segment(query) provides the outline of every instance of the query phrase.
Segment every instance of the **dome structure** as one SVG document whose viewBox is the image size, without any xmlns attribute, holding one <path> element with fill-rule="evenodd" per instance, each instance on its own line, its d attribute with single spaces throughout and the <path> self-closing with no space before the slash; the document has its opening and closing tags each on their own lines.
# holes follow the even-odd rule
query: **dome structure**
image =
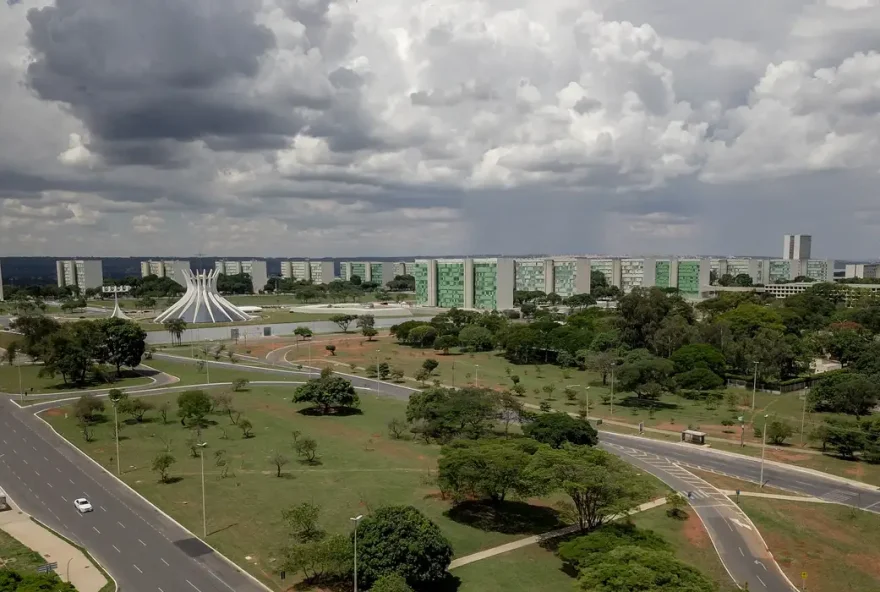
<svg viewBox="0 0 880 592">
<path fill-rule="evenodd" d="M 182 319 L 188 323 L 216 323 L 246 321 L 253 318 L 224 298 L 217 291 L 218 272 L 214 270 L 194 273 L 188 269 L 181 270 L 186 282 L 187 289 L 181 299 L 157 317 L 154 322 L 162 323 L 170 319 Z"/>
</svg>

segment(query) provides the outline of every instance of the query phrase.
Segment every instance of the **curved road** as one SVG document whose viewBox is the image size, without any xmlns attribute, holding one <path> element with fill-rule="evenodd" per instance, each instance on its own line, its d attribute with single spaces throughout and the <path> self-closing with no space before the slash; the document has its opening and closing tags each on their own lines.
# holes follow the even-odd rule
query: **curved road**
<svg viewBox="0 0 880 592">
<path fill-rule="evenodd" d="M 61 401 L 49 401 L 21 409 L 8 399 L 0 399 L 0 417 L 3 447 L 0 455 L 0 482 L 24 510 L 88 548 L 99 562 L 116 578 L 122 591 L 158 590 L 162 592 L 227 590 L 248 592 L 265 589 L 86 457 L 37 418 L 34 413 L 67 404 Z M 689 466 L 753 481 L 759 480 L 760 459 L 642 437 L 600 432 L 600 443 L 604 448 L 652 474 L 680 492 L 694 491 L 691 505 L 703 521 L 730 576 L 739 586 L 747 582 L 752 591 L 789 592 L 794 589 L 773 561 L 756 529 L 738 507 L 712 486 L 683 468 Z M 880 511 L 880 489 L 785 465 L 768 462 L 765 466 L 765 484 L 873 511 Z M 232 366 L 296 382 L 309 377 L 310 370 L 294 370 L 284 357 L 288 347 L 273 352 L 266 358 L 279 368 L 208 360 L 214 366 Z M 416 389 L 346 374 L 356 388 L 374 390 L 378 387 L 382 394 L 406 399 Z M 145 395 L 161 394 L 192 387 L 147 385 L 127 390 Z M 83 494 L 97 507 L 94 513 L 81 516 L 73 510 L 72 499 Z M 188 358 L 158 353 L 154 356 L 186 363 L 198 363 Z"/>
</svg>

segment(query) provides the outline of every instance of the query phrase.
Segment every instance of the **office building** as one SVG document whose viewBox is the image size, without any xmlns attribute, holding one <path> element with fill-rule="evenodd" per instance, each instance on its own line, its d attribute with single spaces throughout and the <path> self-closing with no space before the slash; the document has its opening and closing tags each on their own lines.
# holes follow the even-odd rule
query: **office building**
<svg viewBox="0 0 880 592">
<path fill-rule="evenodd" d="M 799 277 L 808 277 L 816 281 L 833 281 L 835 260 L 805 259 L 801 260 L 789 259 L 732 258 L 717 260 L 716 272 L 717 276 L 716 281 L 726 274 L 734 278 L 738 275 L 745 274 L 750 277 L 754 285 L 766 285 L 792 281 Z"/>
<path fill-rule="evenodd" d="M 784 235 L 783 260 L 808 260 L 811 256 L 811 235 Z"/>
<path fill-rule="evenodd" d="M 164 261 L 158 260 L 141 261 L 141 276 L 146 277 L 150 275 L 154 275 L 158 277 L 167 277 L 173 280 L 182 286 L 186 287 L 186 279 L 183 273 L 183 269 L 190 270 L 190 261 L 174 260 L 168 260 Z"/>
<path fill-rule="evenodd" d="M 844 277 L 848 279 L 877 279 L 880 275 L 880 264 L 874 263 L 872 264 L 847 264 L 845 267 L 845 273 Z"/>
<path fill-rule="evenodd" d="M 293 260 L 293 261 L 281 261 L 281 274 L 282 278 L 311 282 L 316 284 L 329 283 L 335 279 L 334 265 L 332 261 L 323 261 Z"/>
<path fill-rule="evenodd" d="M 397 276 L 408 275 L 412 276 L 414 271 L 414 267 L 415 263 L 411 261 L 402 261 L 400 262 L 395 262 L 393 268 L 395 277 Z"/>
<path fill-rule="evenodd" d="M 395 275 L 395 263 L 391 262 L 347 261 L 344 261 L 340 263 L 340 278 L 346 281 L 350 281 L 352 276 L 356 276 L 360 278 L 362 282 L 373 282 L 383 286 L 394 279 Z"/>
<path fill-rule="evenodd" d="M 580 293 L 590 293 L 590 260 L 585 258 L 560 257 L 558 258 L 531 258 L 514 260 L 515 291 L 540 291 L 546 294 L 554 293 L 562 297 L 566 297 Z"/>
<path fill-rule="evenodd" d="M 262 292 L 268 281 L 267 267 L 265 260 L 217 260 L 215 263 L 215 270 L 227 276 L 232 275 L 247 274 L 251 277 L 253 288 L 253 293 L 257 293 Z"/>
<path fill-rule="evenodd" d="M 501 310 L 513 308 L 513 295 L 515 283 L 514 260 L 507 258 L 464 258 L 462 259 L 438 259 L 416 260 L 414 268 L 417 304 L 421 306 L 489 310 Z"/>
<path fill-rule="evenodd" d="M 57 260 L 56 264 L 57 284 L 59 287 L 72 286 L 78 287 L 81 293 L 88 289 L 97 289 L 103 287 L 103 273 L 101 260 Z"/>
</svg>

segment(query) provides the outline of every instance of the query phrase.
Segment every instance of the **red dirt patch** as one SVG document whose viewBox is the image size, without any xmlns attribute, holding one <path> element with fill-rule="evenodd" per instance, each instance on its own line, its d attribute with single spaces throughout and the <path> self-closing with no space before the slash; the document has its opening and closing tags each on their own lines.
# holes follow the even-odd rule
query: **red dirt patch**
<svg viewBox="0 0 880 592">
<path fill-rule="evenodd" d="M 49 416 L 55 417 L 57 416 L 61 416 L 65 414 L 64 410 L 61 408 L 52 408 L 43 412 L 44 415 Z"/>
<path fill-rule="evenodd" d="M 814 457 L 810 455 L 799 454 L 792 452 L 788 452 L 780 450 L 768 450 L 766 456 L 771 459 L 782 462 L 800 462 L 809 460 Z"/>
<path fill-rule="evenodd" d="M 850 475 L 854 477 L 858 480 L 863 480 L 865 471 L 864 470 L 864 466 L 861 464 L 857 464 L 853 467 L 845 470 L 845 474 Z"/>
<path fill-rule="evenodd" d="M 694 516 L 691 515 L 683 522 L 682 527 L 683 532 L 691 545 L 698 548 L 706 548 L 711 545 L 711 541 L 707 532 L 700 519 Z"/>
<path fill-rule="evenodd" d="M 869 574 L 880 581 L 880 556 L 877 554 L 870 555 L 866 554 L 850 554 L 847 559 L 862 571 Z"/>
</svg>

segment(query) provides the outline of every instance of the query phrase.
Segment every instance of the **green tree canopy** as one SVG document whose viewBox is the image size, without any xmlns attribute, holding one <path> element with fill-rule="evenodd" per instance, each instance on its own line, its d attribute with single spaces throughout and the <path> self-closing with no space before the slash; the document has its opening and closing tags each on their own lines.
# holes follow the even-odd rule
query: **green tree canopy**
<svg viewBox="0 0 880 592">
<path fill-rule="evenodd" d="M 672 545 L 654 531 L 639 529 L 634 524 L 627 522 L 617 522 L 605 525 L 587 534 L 568 541 L 559 546 L 558 553 L 563 562 L 572 568 L 575 572 L 595 561 L 602 555 L 618 547 L 633 546 L 660 551 L 672 551 Z"/>
<path fill-rule="evenodd" d="M 468 499 L 488 499 L 495 503 L 504 501 L 510 494 L 520 497 L 526 497 L 538 493 L 538 485 L 528 470 L 532 456 L 538 447 L 537 443 L 529 441 L 507 440 L 480 440 L 472 441 L 458 440 L 442 448 L 439 463 L 438 481 L 442 492 L 457 501 Z"/>
<path fill-rule="evenodd" d="M 461 347 L 469 351 L 489 351 L 493 349 L 495 340 L 494 336 L 490 330 L 477 325 L 469 325 L 462 328 L 458 335 L 458 342 Z"/>
<path fill-rule="evenodd" d="M 673 363 L 668 360 L 655 356 L 645 349 L 638 349 L 628 353 L 617 371 L 616 376 L 621 389 L 635 393 L 640 398 L 657 398 L 662 391 L 669 389 L 669 379 L 674 369 Z"/>
<path fill-rule="evenodd" d="M 623 546 L 598 556 L 595 561 L 582 568 L 578 581 L 578 588 L 584 592 L 712 592 L 718 589 L 717 584 L 691 566 L 679 561 L 669 552 L 630 546 Z"/>
<path fill-rule="evenodd" d="M 858 418 L 869 414 L 880 400 L 880 386 L 876 377 L 872 378 L 859 373 L 841 372 L 827 377 L 820 381 L 810 392 L 810 400 L 815 410 L 854 415 Z"/>
<path fill-rule="evenodd" d="M 178 415 L 181 419 L 181 425 L 202 425 L 205 419 L 212 409 L 213 405 L 211 398 L 205 391 L 199 390 L 189 390 L 181 393 L 177 399 Z"/>
<path fill-rule="evenodd" d="M 534 420 L 524 426 L 523 431 L 527 436 L 537 441 L 548 445 L 554 448 L 560 448 L 566 444 L 594 446 L 598 443 L 598 433 L 588 422 L 575 419 L 567 414 L 558 412 L 538 415 Z"/>
<path fill-rule="evenodd" d="M 453 554 L 452 547 L 439 528 L 413 506 L 385 506 L 363 519 L 358 530 L 359 574 L 367 587 L 383 576 L 392 573 L 401 574 L 411 587 L 420 588 L 444 580 Z"/>
<path fill-rule="evenodd" d="M 450 389 L 435 387 L 411 394 L 407 407 L 407 420 L 415 425 L 414 431 L 420 433 L 427 439 L 434 439 L 444 442 L 458 436 L 478 438 L 487 432 L 498 416 L 500 404 L 498 393 L 490 389 L 468 387 L 459 389 Z"/>
<path fill-rule="evenodd" d="M 670 358 L 674 365 L 674 372 L 678 374 L 697 368 L 707 368 L 717 375 L 724 376 L 726 365 L 726 361 L 721 352 L 711 345 L 704 343 L 694 343 L 682 347 L 673 352 Z"/>
<path fill-rule="evenodd" d="M 98 329 L 100 333 L 100 350 L 99 357 L 100 361 L 113 365 L 119 374 L 123 365 L 133 368 L 140 364 L 146 347 L 146 332 L 136 323 L 129 320 L 113 318 L 98 320 Z"/>
<path fill-rule="evenodd" d="M 320 378 L 310 380 L 297 388 L 294 394 L 293 401 L 298 403 L 303 402 L 313 403 L 324 415 L 342 409 L 359 407 L 359 397 L 350 381 L 340 376 L 327 372 L 322 371 Z"/>
</svg>

